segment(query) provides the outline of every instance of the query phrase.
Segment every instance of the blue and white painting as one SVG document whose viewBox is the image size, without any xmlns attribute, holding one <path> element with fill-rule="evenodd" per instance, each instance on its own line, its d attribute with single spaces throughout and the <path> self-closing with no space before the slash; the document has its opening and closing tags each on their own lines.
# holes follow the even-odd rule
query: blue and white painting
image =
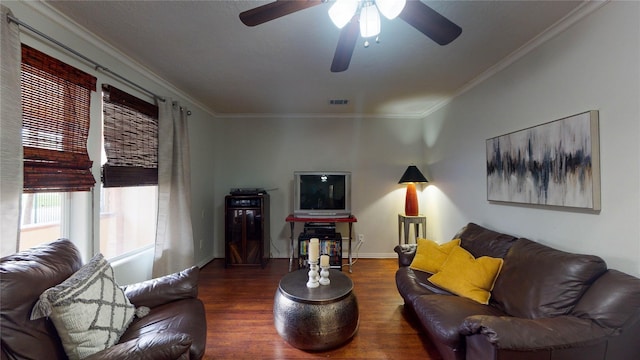
<svg viewBox="0 0 640 360">
<path fill-rule="evenodd" d="M 583 208 L 600 211 L 600 182 L 599 159 L 598 111 L 593 110 L 516 132 L 492 138 L 486 141 L 487 169 L 487 196 L 489 201 L 514 202 L 518 203 Z"/>
</svg>

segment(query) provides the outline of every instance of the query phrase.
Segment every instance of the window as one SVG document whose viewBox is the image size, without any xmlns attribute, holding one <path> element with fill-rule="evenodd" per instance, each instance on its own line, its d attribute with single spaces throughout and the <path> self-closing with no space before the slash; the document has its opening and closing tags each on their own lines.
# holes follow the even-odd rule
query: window
<svg viewBox="0 0 640 360">
<path fill-rule="evenodd" d="M 100 251 L 107 258 L 113 258 L 152 245 L 155 240 L 157 205 L 157 186 L 145 186 L 141 187 L 121 187 L 103 188 L 101 195 L 100 230 Z"/>
<path fill-rule="evenodd" d="M 91 170 L 92 163 L 86 149 L 90 119 L 90 93 L 96 89 L 96 78 L 28 46 L 22 44 L 21 90 L 23 117 L 22 137 L 24 154 L 24 192 L 81 191 L 89 191 L 95 183 Z"/>
<path fill-rule="evenodd" d="M 101 200 L 100 250 L 108 259 L 154 244 L 155 239 L 157 210 L 158 152 L 158 107 L 126 93 L 110 85 L 103 85 L 103 146 L 106 157 L 103 161 L 101 180 L 103 184 Z"/>
<path fill-rule="evenodd" d="M 22 198 L 21 233 L 19 250 L 21 251 L 45 242 L 50 241 L 65 236 L 66 232 L 62 227 L 63 221 L 66 217 L 65 209 L 68 207 L 68 197 L 66 193 L 58 192 L 56 193 L 23 193 Z"/>
<path fill-rule="evenodd" d="M 71 194 L 89 191 L 96 183 L 91 171 L 92 162 L 89 157 L 86 147 L 90 120 L 90 100 L 91 92 L 96 90 L 96 78 L 37 50 L 23 44 L 22 49 L 21 80 L 21 94 L 23 119 L 22 138 L 24 157 L 24 178 L 19 250 L 21 250 L 62 237 L 70 237 L 68 215 L 74 205 Z M 88 214 L 78 216 L 75 220 L 88 220 Z M 84 233 L 78 237 L 90 239 L 89 234 Z"/>
</svg>

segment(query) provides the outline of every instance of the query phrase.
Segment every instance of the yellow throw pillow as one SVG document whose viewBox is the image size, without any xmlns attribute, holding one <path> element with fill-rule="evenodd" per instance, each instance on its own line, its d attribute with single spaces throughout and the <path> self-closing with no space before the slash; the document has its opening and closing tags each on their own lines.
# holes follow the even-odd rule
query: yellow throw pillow
<svg viewBox="0 0 640 360">
<path fill-rule="evenodd" d="M 457 295 L 471 299 L 483 304 L 488 304 L 494 284 L 503 265 L 503 259 L 483 256 L 476 259 L 467 251 L 461 247 L 454 247 L 442 266 L 440 272 L 433 275 L 428 278 L 430 282 Z"/>
<path fill-rule="evenodd" d="M 455 239 L 441 245 L 432 240 L 417 238 L 417 246 L 416 253 L 412 262 L 410 268 L 431 273 L 435 273 L 439 271 L 441 266 L 445 261 L 454 247 L 459 247 L 461 240 L 459 239 Z"/>
</svg>

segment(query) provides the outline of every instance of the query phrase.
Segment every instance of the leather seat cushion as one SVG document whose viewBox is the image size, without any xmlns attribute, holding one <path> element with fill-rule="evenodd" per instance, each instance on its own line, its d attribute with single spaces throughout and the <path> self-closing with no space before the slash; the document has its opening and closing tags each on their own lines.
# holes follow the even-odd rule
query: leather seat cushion
<svg viewBox="0 0 640 360">
<path fill-rule="evenodd" d="M 493 299 L 498 307 L 512 316 L 531 319 L 564 315 L 569 314 L 580 298 L 592 283 L 607 270 L 606 263 L 597 256 L 568 253 L 522 238 L 516 241 L 505 258 L 502 270 L 496 281 L 492 295 Z"/>
<path fill-rule="evenodd" d="M 136 318 L 121 337 L 118 343 L 121 343 L 147 335 L 153 335 L 162 336 L 162 333 L 173 334 L 178 333 L 195 334 L 198 338 L 192 338 L 193 342 L 191 348 L 191 358 L 199 359 L 203 357 L 205 350 L 207 329 L 205 313 L 204 307 L 202 302 L 195 298 L 189 298 L 172 302 L 152 308 L 148 315 L 141 318 Z"/>
<path fill-rule="evenodd" d="M 452 349 L 464 349 L 463 337 L 459 332 L 459 328 L 464 322 L 465 318 L 472 315 L 483 315 L 504 316 L 505 314 L 499 310 L 491 306 L 484 305 L 469 299 L 461 297 L 435 294 L 436 295 L 426 295 L 420 296 L 414 299 L 413 305 L 415 312 L 426 331 L 437 341 L 445 344 Z"/>
<path fill-rule="evenodd" d="M 434 285 L 427 280 L 432 274 L 430 273 L 412 269 L 408 267 L 401 267 L 396 272 L 396 284 L 399 292 L 407 304 L 412 304 L 414 299 L 422 295 L 440 294 L 447 295 L 452 295 L 451 293 Z"/>
<path fill-rule="evenodd" d="M 517 238 L 513 236 L 490 230 L 474 223 L 469 223 L 460 230 L 453 238 L 460 238 L 461 242 L 460 246 L 467 250 L 475 257 L 487 256 L 497 258 L 504 258 L 512 245 Z"/>
</svg>

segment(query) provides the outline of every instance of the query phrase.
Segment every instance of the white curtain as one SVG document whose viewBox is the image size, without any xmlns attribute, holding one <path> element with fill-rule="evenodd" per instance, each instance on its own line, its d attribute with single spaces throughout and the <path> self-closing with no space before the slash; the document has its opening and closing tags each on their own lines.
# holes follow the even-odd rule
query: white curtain
<svg viewBox="0 0 640 360">
<path fill-rule="evenodd" d="M 0 245 L 0 257 L 14 253 L 18 250 L 19 233 L 20 205 L 23 183 L 23 155 L 21 134 L 22 122 L 20 83 L 21 48 L 19 36 L 19 26 L 15 23 L 9 23 L 7 15 L 12 13 L 7 7 L 0 5 L 0 47 L 0 201 Z"/>
<path fill-rule="evenodd" d="M 159 147 L 158 170 L 158 214 L 154 262 L 152 276 L 157 277 L 179 271 L 194 265 L 194 247 L 191 217 L 190 164 L 189 144 L 187 122 L 187 109 L 168 98 L 163 102 L 159 102 Z"/>
</svg>

